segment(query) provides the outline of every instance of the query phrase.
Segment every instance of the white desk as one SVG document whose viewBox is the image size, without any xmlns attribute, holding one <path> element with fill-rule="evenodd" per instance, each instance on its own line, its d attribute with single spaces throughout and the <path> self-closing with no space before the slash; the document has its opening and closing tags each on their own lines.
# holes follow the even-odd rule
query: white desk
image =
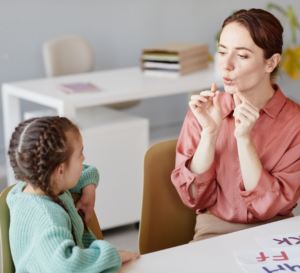
<svg viewBox="0 0 300 273">
<path fill-rule="evenodd" d="M 261 226 L 201 241 L 172 248 L 165 250 L 143 255 L 138 259 L 124 264 L 119 272 L 122 273 L 166 273 L 170 272 L 175 273 L 197 273 L 201 272 L 206 273 L 241 273 L 245 272 L 238 263 L 233 254 L 233 250 L 239 250 L 262 249 L 262 247 L 254 240 L 253 236 L 266 236 L 289 233 L 294 233 L 299 232 L 300 226 L 300 216 Z"/>
<path fill-rule="evenodd" d="M 157 78 L 144 76 L 139 67 L 119 69 L 66 76 L 10 83 L 4 83 L 2 87 L 2 99 L 4 122 L 4 133 L 6 154 L 11 135 L 15 127 L 21 122 L 20 105 L 19 99 L 23 99 L 53 108 L 57 110 L 58 115 L 67 117 L 76 121 L 76 109 L 80 108 L 119 102 L 163 96 L 182 93 L 186 93 L 210 87 L 214 81 L 219 86 L 223 86 L 222 79 L 216 77 L 212 65 L 209 68 L 204 70 L 175 79 Z M 76 82 L 91 82 L 102 89 L 102 92 L 89 93 L 85 93 L 69 95 L 59 90 L 56 86 L 61 83 L 73 83 Z M 14 183 L 12 171 L 7 157 L 7 168 L 8 184 L 10 185 Z"/>
<path fill-rule="evenodd" d="M 148 120 L 110 109 L 90 108 L 99 105 L 155 97 L 200 90 L 211 86 L 212 82 L 216 82 L 221 87 L 222 81 L 214 77 L 213 67 L 205 70 L 176 79 L 145 77 L 138 67 L 129 68 L 59 77 L 12 83 L 4 83 L 2 89 L 2 95 L 5 143 L 6 154 L 11 135 L 15 127 L 21 122 L 20 105 L 20 98 L 54 108 L 58 115 L 67 117 L 83 126 L 81 130 L 85 149 L 86 163 L 97 167 L 100 173 L 101 181 L 96 193 L 95 211 L 100 222 L 102 229 L 106 229 L 139 221 L 142 198 L 143 164 L 143 157 L 148 147 L 149 139 Z M 90 82 L 103 89 L 99 92 L 75 94 L 70 95 L 58 90 L 57 85 L 61 83 L 73 83 L 75 82 Z M 7 178 L 9 186 L 16 182 L 7 157 Z M 90 124 L 94 125 L 85 129 Z"/>
</svg>

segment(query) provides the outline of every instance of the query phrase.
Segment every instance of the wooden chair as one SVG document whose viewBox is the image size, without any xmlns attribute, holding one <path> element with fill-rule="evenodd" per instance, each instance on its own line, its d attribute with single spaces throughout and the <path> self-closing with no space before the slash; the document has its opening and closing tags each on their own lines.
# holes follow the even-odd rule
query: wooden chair
<svg viewBox="0 0 300 273">
<path fill-rule="evenodd" d="M 182 202 L 174 186 L 171 181 L 171 174 L 175 167 L 175 160 L 177 140 L 171 140 L 156 144 L 149 148 L 145 155 L 144 164 L 144 183 L 141 222 L 140 222 L 139 245 L 140 254 L 144 254 L 188 243 L 193 238 L 196 221 L 196 212 L 186 207 Z"/>
<path fill-rule="evenodd" d="M 9 236 L 10 214 L 9 209 L 6 202 L 6 198 L 9 192 L 14 185 L 12 185 L 3 191 L 0 196 L 0 238 L 1 240 L 2 270 L 3 273 L 14 273 L 15 269 L 11 254 L 9 240 Z M 88 226 L 99 240 L 103 240 L 103 236 L 95 212 L 94 212 L 91 220 L 88 225 Z M 77 203 L 81 195 L 79 194 L 71 193 L 75 204 Z"/>
</svg>

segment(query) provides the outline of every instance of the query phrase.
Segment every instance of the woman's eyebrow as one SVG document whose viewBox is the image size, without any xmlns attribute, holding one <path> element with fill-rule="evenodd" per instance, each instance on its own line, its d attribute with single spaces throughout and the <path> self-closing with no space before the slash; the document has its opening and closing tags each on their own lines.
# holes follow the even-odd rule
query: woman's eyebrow
<svg viewBox="0 0 300 273">
<path fill-rule="evenodd" d="M 235 49 L 240 50 L 245 49 L 243 50 L 247 50 L 253 53 L 251 50 L 245 47 L 235 47 Z M 219 44 L 219 47 L 223 47 L 223 48 L 227 49 L 227 47 L 221 44 Z"/>
</svg>

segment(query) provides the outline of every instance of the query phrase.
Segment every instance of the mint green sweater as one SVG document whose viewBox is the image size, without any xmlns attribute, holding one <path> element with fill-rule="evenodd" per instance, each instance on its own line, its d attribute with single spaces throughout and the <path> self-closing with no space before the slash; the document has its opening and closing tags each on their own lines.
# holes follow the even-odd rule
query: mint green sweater
<svg viewBox="0 0 300 273">
<path fill-rule="evenodd" d="M 9 237 L 12 255 L 16 270 L 16 273 L 26 272 L 35 273 L 59 272 L 64 273 L 70 272 L 74 273 L 115 272 L 119 270 L 121 265 L 121 258 L 115 247 L 102 240 L 97 240 L 94 234 L 90 230 L 90 234 L 85 232 L 83 223 L 75 208 L 70 192 L 81 193 L 81 189 L 85 186 L 92 183 L 98 186 L 99 174 L 95 167 L 84 165 L 82 173 L 77 185 L 72 189 L 63 193 L 59 197 L 69 211 L 71 218 L 61 206 L 51 201 L 50 197 L 22 192 L 26 183 L 20 182 L 10 191 L 7 197 L 7 201 L 10 211 L 10 224 Z M 71 219 L 73 224 L 74 230 L 78 245 L 76 247 L 71 232 Z"/>
</svg>

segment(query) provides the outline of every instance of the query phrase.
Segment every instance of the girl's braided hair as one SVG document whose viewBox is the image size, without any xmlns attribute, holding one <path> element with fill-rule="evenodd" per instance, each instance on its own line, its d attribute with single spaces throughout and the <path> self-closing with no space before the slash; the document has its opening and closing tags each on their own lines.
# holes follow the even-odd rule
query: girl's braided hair
<svg viewBox="0 0 300 273">
<path fill-rule="evenodd" d="M 67 209 L 59 197 L 54 193 L 50 184 L 50 178 L 54 171 L 60 164 L 64 163 L 68 166 L 69 160 L 73 152 L 73 147 L 69 142 L 67 136 L 68 131 L 79 135 L 79 131 L 78 127 L 65 117 L 51 116 L 47 116 L 43 117 L 29 119 L 19 124 L 15 129 L 12 135 L 10 142 L 8 154 L 10 159 L 10 162 L 14 172 L 16 180 L 20 180 L 28 183 L 35 188 L 40 188 L 51 200 L 59 205 L 70 215 Z M 72 233 L 76 246 L 77 242 L 72 223 Z"/>
</svg>

